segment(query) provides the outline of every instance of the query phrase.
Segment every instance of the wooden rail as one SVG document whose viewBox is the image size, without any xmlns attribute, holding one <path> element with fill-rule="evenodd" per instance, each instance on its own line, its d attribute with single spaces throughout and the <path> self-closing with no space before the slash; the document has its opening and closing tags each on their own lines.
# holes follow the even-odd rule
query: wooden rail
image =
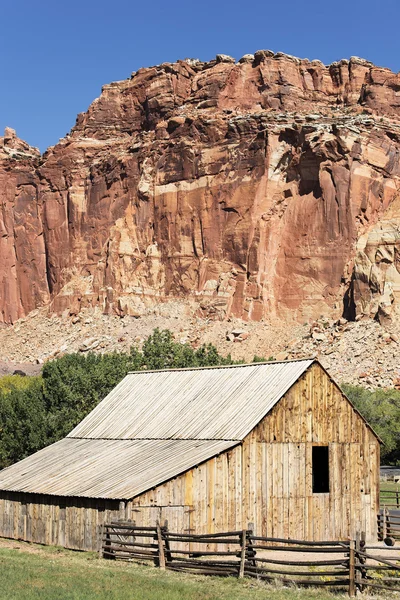
<svg viewBox="0 0 400 600">
<path fill-rule="evenodd" d="M 394 548 L 382 546 L 369 549 L 362 547 L 357 550 L 358 568 L 358 585 L 361 592 L 368 588 L 382 589 L 400 592 L 400 550 L 394 555 Z"/>
<path fill-rule="evenodd" d="M 160 546 L 158 536 L 158 526 L 154 527 L 138 527 L 133 524 L 126 523 L 112 522 L 109 524 L 105 524 L 102 534 L 101 545 L 103 557 L 111 559 L 130 560 L 134 559 L 141 560 L 149 560 L 153 561 L 158 565 L 160 561 Z"/>
<path fill-rule="evenodd" d="M 255 536 L 251 529 L 200 535 L 184 533 L 170 532 L 166 524 L 162 526 L 157 522 L 155 527 L 141 527 L 129 522 L 113 522 L 104 526 L 101 541 L 101 550 L 104 558 L 113 559 L 151 561 L 159 568 L 202 575 L 248 577 L 268 581 L 278 581 L 284 584 L 303 586 L 321 586 L 347 589 L 349 596 L 354 597 L 358 591 L 371 587 L 382 587 L 396 591 L 400 591 L 400 559 L 391 547 L 388 555 L 387 548 L 372 546 L 368 550 L 360 535 L 349 541 L 314 542 Z"/>
<path fill-rule="evenodd" d="M 400 490 L 391 491 L 387 490 L 380 490 L 380 504 L 381 506 L 400 510 Z"/>
<path fill-rule="evenodd" d="M 388 538 L 400 539 L 400 512 L 395 512 L 385 507 L 380 512 L 378 515 L 378 537 L 380 540 L 384 540 Z"/>
</svg>

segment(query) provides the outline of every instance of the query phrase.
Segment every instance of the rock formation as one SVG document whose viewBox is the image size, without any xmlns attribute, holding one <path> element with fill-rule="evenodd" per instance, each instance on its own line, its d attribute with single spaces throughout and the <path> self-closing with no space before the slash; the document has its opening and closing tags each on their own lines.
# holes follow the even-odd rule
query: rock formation
<svg viewBox="0 0 400 600">
<path fill-rule="evenodd" d="M 100 306 L 104 312 L 135 315 L 157 302 L 184 297 L 197 304 L 202 315 L 233 316 L 249 320 L 278 319 L 303 321 L 326 315 L 354 319 L 358 314 L 388 320 L 400 310 L 400 76 L 356 57 L 326 66 L 319 61 L 302 60 L 280 53 L 260 50 L 237 61 L 223 54 L 206 63 L 190 59 L 139 70 L 126 80 L 106 85 L 86 113 L 80 114 L 71 133 L 41 156 L 7 129 L 0 141 L 0 319 L 9 324 L 38 306 L 49 304 L 58 312 L 78 313 L 83 306 Z"/>
<path fill-rule="evenodd" d="M 44 230 L 39 207 L 38 190 L 39 180 L 35 169 L 39 163 L 40 154 L 38 150 L 18 139 L 14 130 L 6 128 L 4 137 L 0 138 L 0 301 L 0 320 L 7 323 L 14 321 L 39 305 L 47 303 L 50 299 L 46 277 L 46 258 Z"/>
</svg>

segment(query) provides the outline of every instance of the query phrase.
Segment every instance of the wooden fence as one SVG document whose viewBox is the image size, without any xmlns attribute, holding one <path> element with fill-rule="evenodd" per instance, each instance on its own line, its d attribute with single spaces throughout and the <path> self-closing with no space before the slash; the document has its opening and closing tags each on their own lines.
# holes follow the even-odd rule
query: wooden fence
<svg viewBox="0 0 400 600">
<path fill-rule="evenodd" d="M 384 545 L 378 546 L 371 545 L 367 548 L 362 544 L 355 553 L 355 577 L 356 589 L 363 591 L 367 588 L 374 588 L 378 590 L 388 590 L 400 592 L 400 551 Z"/>
<path fill-rule="evenodd" d="M 378 539 L 382 540 L 386 540 L 391 537 L 394 540 L 400 540 L 400 511 L 394 511 L 383 508 L 378 515 Z"/>
<path fill-rule="evenodd" d="M 400 552 L 384 545 L 367 547 L 360 537 L 352 541 L 314 542 L 255 536 L 251 530 L 236 531 L 201 535 L 170 532 L 166 526 L 140 527 L 128 522 L 113 522 L 104 526 L 101 537 L 100 554 L 109 559 L 152 561 L 158 568 L 184 572 L 218 576 L 251 577 L 271 582 L 278 581 L 285 585 L 338 587 L 347 589 L 350 597 L 354 597 L 356 593 L 370 587 L 400 591 Z"/>
<path fill-rule="evenodd" d="M 380 490 L 380 506 L 385 508 L 394 509 L 400 510 L 400 490 L 388 491 L 390 490 Z"/>
</svg>

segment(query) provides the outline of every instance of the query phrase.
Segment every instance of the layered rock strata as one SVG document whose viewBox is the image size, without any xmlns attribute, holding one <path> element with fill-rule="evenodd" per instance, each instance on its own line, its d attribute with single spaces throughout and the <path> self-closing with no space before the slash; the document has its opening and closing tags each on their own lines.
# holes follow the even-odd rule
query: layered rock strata
<svg viewBox="0 0 400 600">
<path fill-rule="evenodd" d="M 53 310 L 78 313 L 83 306 L 98 305 L 106 312 L 135 315 L 158 302 L 181 297 L 192 299 L 203 315 L 234 316 L 250 320 L 279 319 L 303 321 L 324 315 L 353 317 L 364 315 L 389 320 L 400 310 L 400 76 L 356 57 L 328 65 L 261 50 L 236 62 L 223 54 L 208 63 L 190 59 L 139 70 L 128 79 L 105 86 L 86 113 L 80 114 L 71 133 L 40 157 L 36 151 L 17 139 L 10 129 L 0 141 L 0 310 L 2 322 L 11 323 L 38 306 L 51 304 Z"/>
</svg>

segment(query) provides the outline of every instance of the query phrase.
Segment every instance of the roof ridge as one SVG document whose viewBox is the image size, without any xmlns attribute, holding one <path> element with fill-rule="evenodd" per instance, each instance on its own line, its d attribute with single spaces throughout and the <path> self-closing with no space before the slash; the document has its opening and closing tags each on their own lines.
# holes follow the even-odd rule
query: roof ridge
<svg viewBox="0 0 400 600">
<path fill-rule="evenodd" d="M 202 366 L 196 367 L 180 367 L 174 368 L 152 369 L 147 370 L 147 369 L 133 371 L 129 371 L 127 375 L 134 374 L 146 374 L 162 372 L 196 371 L 204 370 L 221 369 L 252 367 L 263 366 L 277 364 L 288 364 L 298 362 L 315 362 L 320 363 L 316 356 L 313 357 L 298 359 L 266 361 L 246 363 L 223 365 Z"/>
<path fill-rule="evenodd" d="M 199 438 L 189 437 L 185 438 L 163 437 L 146 437 L 124 438 L 98 437 L 88 437 L 72 436 L 68 434 L 68 435 L 61 439 L 83 440 L 92 441 L 98 440 L 99 441 L 125 441 L 123 442 L 132 441 L 197 441 L 217 441 L 242 442 L 244 438 Z"/>
</svg>

